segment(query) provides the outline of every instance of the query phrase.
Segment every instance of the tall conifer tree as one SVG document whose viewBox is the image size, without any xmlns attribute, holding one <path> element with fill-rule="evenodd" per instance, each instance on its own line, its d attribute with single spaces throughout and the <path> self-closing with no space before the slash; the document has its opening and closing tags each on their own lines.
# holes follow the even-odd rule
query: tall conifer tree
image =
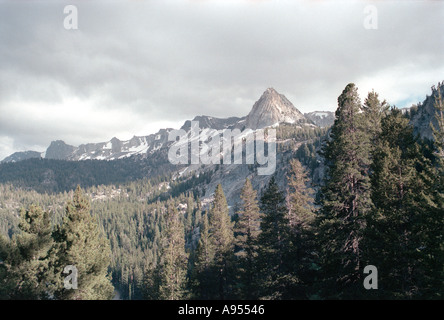
<svg viewBox="0 0 444 320">
<path fill-rule="evenodd" d="M 257 272 L 255 264 L 258 248 L 257 239 L 260 232 L 260 224 L 262 216 L 259 209 L 257 198 L 257 194 L 248 178 L 247 178 L 241 191 L 241 201 L 240 208 L 238 212 L 239 218 L 236 223 L 235 228 L 237 255 L 239 259 L 238 263 L 239 269 L 238 275 L 241 288 L 241 297 L 248 299 L 252 299 L 257 297 L 257 292 L 255 285 Z"/>
<path fill-rule="evenodd" d="M 433 135 L 433 150 L 431 159 L 422 158 L 423 162 L 423 171 L 421 177 L 425 185 L 417 194 L 419 206 L 418 210 L 422 210 L 423 214 L 423 227 L 422 232 L 425 243 L 422 249 L 427 270 L 424 275 L 423 285 L 421 289 L 421 298 L 442 299 L 444 296 L 444 268 L 442 267 L 444 264 L 444 102 L 441 89 L 444 89 L 444 84 L 438 82 L 438 88 L 433 87 L 432 92 L 434 100 L 435 118 L 436 124 L 431 123 Z"/>
<path fill-rule="evenodd" d="M 90 203 L 79 186 L 74 193 L 73 200 L 69 202 L 66 207 L 66 213 L 61 227 L 55 232 L 54 236 L 58 246 L 58 261 L 59 279 L 58 283 L 59 289 L 55 296 L 60 299 L 79 300 L 106 300 L 112 298 L 114 289 L 111 283 L 108 270 L 111 260 L 111 252 L 108 239 L 103 235 L 99 228 L 97 220 L 90 214 Z M 78 289 L 66 289 L 64 286 L 64 281 L 68 275 L 63 273 L 66 266 L 76 266 L 78 279 L 77 278 Z"/>
<path fill-rule="evenodd" d="M 314 214 L 311 206 L 313 190 L 308 187 L 309 177 L 308 179 L 307 173 L 298 159 L 291 159 L 290 162 L 289 174 L 287 176 L 288 187 L 287 198 L 287 202 L 288 214 L 287 218 L 289 222 L 290 229 L 296 233 L 301 229 L 309 228 L 314 218 Z"/>
<path fill-rule="evenodd" d="M 230 217 L 227 202 L 221 185 L 219 184 L 216 188 L 214 195 L 214 199 L 212 207 L 210 211 L 209 222 L 210 241 L 214 250 L 214 264 L 213 266 L 218 278 L 218 299 L 227 299 L 231 293 L 232 278 L 234 251 L 234 239 L 233 224 Z"/>
<path fill-rule="evenodd" d="M 370 162 L 370 135 L 364 128 L 363 114 L 357 88 L 354 84 L 348 84 L 338 99 L 338 108 L 336 112 L 336 119 L 332 128 L 324 153 L 327 167 L 327 177 L 321 191 L 320 200 L 322 206 L 317 224 L 319 234 L 321 275 L 322 281 L 321 286 L 324 296 L 328 298 L 350 298 L 359 297 L 362 290 L 362 269 L 366 266 L 362 266 L 362 249 L 361 245 L 362 235 L 365 225 L 365 218 L 372 208 L 372 204 L 370 196 L 370 179 L 369 174 Z"/>
<path fill-rule="evenodd" d="M 423 169 L 425 165 L 420 147 L 413 136 L 413 128 L 397 109 L 393 109 L 390 114 L 382 119 L 382 131 L 375 149 L 372 180 L 372 199 L 375 206 L 373 214 L 368 217 L 366 234 L 368 263 L 377 266 L 378 270 L 380 287 L 377 297 L 390 298 L 412 298 L 421 296 L 430 267 L 427 263 L 430 247 L 427 243 L 427 239 L 430 235 L 430 212 L 426 211 L 430 190 L 421 175 Z"/>
<path fill-rule="evenodd" d="M 184 299 L 187 293 L 186 291 L 187 255 L 185 251 L 185 240 L 184 225 L 180 218 L 179 213 L 171 202 L 168 207 L 166 219 L 166 228 L 163 233 L 162 247 L 160 262 L 160 275 L 159 298 L 162 300 L 177 300 Z"/>
<path fill-rule="evenodd" d="M 204 214 L 201 218 L 200 232 L 200 236 L 195 255 L 195 259 L 193 268 L 191 285 L 195 298 L 208 300 L 207 299 L 217 298 L 217 290 L 215 290 L 217 282 L 213 272 L 214 254 L 214 249 L 210 239 L 209 229 L 208 214 Z"/>
<path fill-rule="evenodd" d="M 261 232 L 258 238 L 259 248 L 258 252 L 259 284 L 261 297 L 268 299 L 284 299 L 288 298 L 286 295 L 288 287 L 292 285 L 291 280 L 288 276 L 291 266 L 289 266 L 290 262 L 287 260 L 289 247 L 289 223 L 287 217 L 287 210 L 284 196 L 277 184 L 274 176 L 273 176 L 261 198 L 261 210 L 264 216 L 261 222 Z"/>
<path fill-rule="evenodd" d="M 300 162 L 296 159 L 290 159 L 290 165 L 289 172 L 287 176 L 288 185 L 287 196 L 287 219 L 289 223 L 289 238 L 290 244 L 288 250 L 288 259 L 294 267 L 290 271 L 294 284 L 288 288 L 291 297 L 301 299 L 309 298 L 312 293 L 311 290 L 314 278 L 314 270 L 313 266 L 314 258 L 313 253 L 315 249 L 314 247 L 313 224 L 315 218 L 314 211 L 312 204 L 313 200 L 312 196 L 313 190 L 308 187 L 309 181 L 306 171 Z"/>
<path fill-rule="evenodd" d="M 36 300 L 52 298 L 55 289 L 54 254 L 54 244 L 51 236 L 52 232 L 50 217 L 48 213 L 35 205 L 31 205 L 28 210 L 21 209 L 19 227 L 21 232 L 8 244 L 9 251 L 4 260 L 3 265 L 7 271 L 5 285 L 8 289 L 7 298 L 12 299 L 29 299 Z"/>
</svg>

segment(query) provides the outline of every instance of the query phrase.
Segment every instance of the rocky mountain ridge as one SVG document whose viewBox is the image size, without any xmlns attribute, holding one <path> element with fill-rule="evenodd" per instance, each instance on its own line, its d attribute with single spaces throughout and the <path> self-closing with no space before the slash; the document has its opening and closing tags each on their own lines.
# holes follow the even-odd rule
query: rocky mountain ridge
<svg viewBox="0 0 444 320">
<path fill-rule="evenodd" d="M 407 111 L 405 112 L 410 118 L 414 128 L 415 132 L 423 138 L 431 140 L 433 139 L 433 132 L 431 124 L 437 129 L 437 122 L 436 115 L 437 111 L 435 107 L 435 103 L 437 100 L 439 93 L 443 98 L 444 94 L 444 81 L 439 83 L 438 82 L 438 86 L 431 86 L 431 95 L 427 95 L 423 102 L 413 106 Z"/>
<path fill-rule="evenodd" d="M 153 153 L 162 148 L 170 146 L 173 143 L 168 141 L 168 133 L 174 129 L 169 128 L 160 130 L 156 133 L 145 136 L 135 136 L 131 139 L 127 141 L 122 141 L 114 137 L 110 140 L 105 142 L 83 144 L 77 147 L 67 144 L 61 140 L 57 140 L 52 142 L 45 152 L 28 151 L 15 153 L 5 159 L 1 162 L 14 162 L 31 158 L 39 158 L 74 161 L 89 160 L 114 160 L 137 156 L 145 157 Z M 236 128 L 241 130 L 248 129 L 256 130 L 271 126 L 275 126 L 284 123 L 294 123 L 304 126 L 315 126 L 312 122 L 305 117 L 284 95 L 280 94 L 273 88 L 268 88 L 254 105 L 252 109 L 246 117 L 238 117 L 220 118 L 202 115 L 195 117 L 192 121 L 199 121 L 199 129 L 212 129 L 217 130 L 232 129 Z M 191 125 L 191 120 L 186 120 L 181 129 L 189 132 Z"/>
<path fill-rule="evenodd" d="M 335 118 L 335 112 L 331 111 L 313 111 L 315 112 L 304 113 L 304 115 L 307 119 L 311 121 L 316 125 L 320 127 L 328 127 L 332 125 L 333 125 Z"/>
<path fill-rule="evenodd" d="M 232 129 L 250 129 L 255 130 L 286 123 L 311 127 L 328 127 L 334 123 L 335 112 L 329 111 L 316 111 L 303 114 L 283 95 L 269 87 L 255 103 L 248 115 L 241 117 L 220 118 L 203 115 L 197 116 L 192 120 L 186 120 L 180 129 L 189 132 L 191 125 L 191 121 L 198 121 L 200 130 L 209 129 L 217 130 Z M 15 162 L 33 158 L 40 158 L 75 161 L 88 160 L 114 160 L 127 158 L 134 156 L 146 157 L 154 153 L 158 150 L 169 146 L 173 143 L 168 140 L 168 134 L 172 129 L 160 129 L 157 133 L 144 136 L 135 136 L 126 142 L 115 138 L 105 142 L 83 144 L 78 147 L 66 144 L 64 141 L 58 140 L 52 142 L 45 152 L 30 151 L 17 152 L 5 158 L 0 163 Z M 433 134 L 429 123 L 436 124 L 434 103 L 438 95 L 438 88 L 444 95 L 444 81 L 431 88 L 432 94 L 427 96 L 423 102 L 401 110 L 410 118 L 415 130 L 422 138 L 433 139 Z"/>
</svg>

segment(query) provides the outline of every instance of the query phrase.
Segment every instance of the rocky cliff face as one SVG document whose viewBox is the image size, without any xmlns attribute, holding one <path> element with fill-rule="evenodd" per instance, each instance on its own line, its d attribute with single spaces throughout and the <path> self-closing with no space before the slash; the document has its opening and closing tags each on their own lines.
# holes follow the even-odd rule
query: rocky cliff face
<svg viewBox="0 0 444 320">
<path fill-rule="evenodd" d="M 433 132 L 430 124 L 432 124 L 436 129 L 437 125 L 436 114 L 435 102 L 438 96 L 438 88 L 440 92 L 442 97 L 444 97 L 444 82 L 440 83 L 439 82 L 437 87 L 434 86 L 431 88 L 432 92 L 431 96 L 427 95 L 425 100 L 417 105 L 410 108 L 409 113 L 411 118 L 411 122 L 414 127 L 415 133 L 419 134 L 422 138 L 433 139 Z"/>
<path fill-rule="evenodd" d="M 204 129 L 208 128 L 217 130 L 230 129 L 234 127 L 238 127 L 240 123 L 245 122 L 245 117 L 239 118 L 240 117 L 221 118 L 217 118 L 209 116 L 196 116 L 192 121 L 199 121 L 199 128 Z M 189 131 L 191 127 L 191 121 L 187 120 L 181 128 L 186 131 Z"/>
<path fill-rule="evenodd" d="M 53 141 L 47 149 L 45 154 L 45 158 L 50 159 L 63 160 L 67 160 L 74 151 L 76 148 L 73 146 L 66 144 L 64 141 L 60 140 L 56 140 L 58 141 Z"/>
<path fill-rule="evenodd" d="M 284 95 L 280 94 L 273 88 L 268 88 L 262 95 L 258 101 L 254 104 L 252 109 L 246 118 L 245 124 L 246 128 L 256 129 L 260 129 L 282 123 L 308 123 L 308 121 L 300 111 L 293 106 L 293 105 Z"/>
</svg>

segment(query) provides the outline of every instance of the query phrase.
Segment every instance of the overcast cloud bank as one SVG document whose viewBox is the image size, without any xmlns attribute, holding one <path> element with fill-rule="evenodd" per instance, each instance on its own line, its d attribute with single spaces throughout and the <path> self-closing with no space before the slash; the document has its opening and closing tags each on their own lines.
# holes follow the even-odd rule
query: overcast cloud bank
<svg viewBox="0 0 444 320">
<path fill-rule="evenodd" d="M 444 79 L 443 53 L 444 49 L 444 2 L 438 1 L 224 1 L 202 1 L 73 1 L 66 3 L 62 1 L 0 1 L 0 160 L 16 151 L 31 150 L 44 151 L 52 140 L 61 139 L 70 144 L 106 141 L 114 136 L 126 140 L 135 135 L 146 135 L 166 127 L 179 128 L 184 121 L 198 115 L 210 115 L 218 117 L 245 116 L 266 88 L 272 87 L 286 96 L 302 113 L 317 110 L 336 110 L 337 98 L 347 83 L 354 82 L 359 87 L 362 100 L 373 88 L 390 103 L 402 108 L 421 101 L 430 93 L 430 86 Z M 68 3 L 78 7 L 78 30 L 65 30 L 63 23 L 65 16 L 63 9 Z M 378 14 L 378 30 L 368 30 L 363 27 L 364 9 L 369 4 L 376 6 Z"/>
</svg>

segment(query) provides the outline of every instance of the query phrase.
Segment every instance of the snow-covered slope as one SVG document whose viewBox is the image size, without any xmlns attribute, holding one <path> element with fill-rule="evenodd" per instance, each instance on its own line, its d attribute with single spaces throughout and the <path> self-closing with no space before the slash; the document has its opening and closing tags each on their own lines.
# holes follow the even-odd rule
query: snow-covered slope
<svg viewBox="0 0 444 320">
<path fill-rule="evenodd" d="M 114 137 L 110 140 L 106 142 L 83 144 L 77 147 L 68 145 L 64 142 L 60 140 L 52 142 L 46 151 L 46 158 L 51 159 L 56 159 L 76 161 L 93 159 L 96 160 L 113 160 L 125 158 L 137 155 L 141 155 L 152 154 L 164 146 L 165 146 L 168 141 L 168 132 L 172 129 L 163 129 L 156 133 L 146 136 L 135 136 L 131 139 L 126 141 L 122 141 Z"/>
<path fill-rule="evenodd" d="M 311 121 L 316 125 L 320 127 L 327 127 L 333 125 L 335 118 L 335 112 L 329 111 L 316 111 L 312 112 L 306 113 L 304 115 L 307 119 Z"/>
</svg>

